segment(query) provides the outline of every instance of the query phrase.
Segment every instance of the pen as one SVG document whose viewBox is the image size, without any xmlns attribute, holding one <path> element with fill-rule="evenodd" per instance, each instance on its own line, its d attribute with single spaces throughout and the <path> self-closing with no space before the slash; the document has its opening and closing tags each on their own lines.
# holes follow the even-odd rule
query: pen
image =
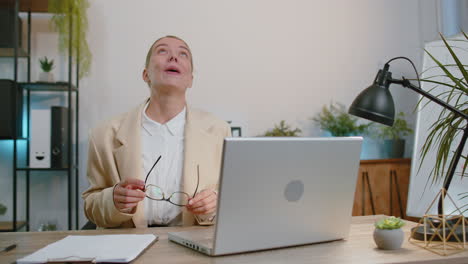
<svg viewBox="0 0 468 264">
<path fill-rule="evenodd" d="M 13 245 L 10 245 L 0 250 L 0 254 L 2 252 L 7 252 L 14 249 L 14 247 L 15 249 L 17 245 L 15 244 L 11 244 Z"/>
</svg>

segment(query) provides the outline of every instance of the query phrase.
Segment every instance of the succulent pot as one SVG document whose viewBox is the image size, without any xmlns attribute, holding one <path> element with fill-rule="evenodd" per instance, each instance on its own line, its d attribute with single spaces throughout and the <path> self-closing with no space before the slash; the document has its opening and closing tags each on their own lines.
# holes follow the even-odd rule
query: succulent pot
<svg viewBox="0 0 468 264">
<path fill-rule="evenodd" d="M 380 229 L 376 228 L 374 231 L 373 237 L 376 244 L 379 249 L 389 250 L 400 249 L 404 239 L 404 233 L 402 229 L 401 228 L 395 229 Z"/>
<path fill-rule="evenodd" d="M 405 140 L 403 139 L 398 139 L 396 140 L 384 140 L 384 144 L 385 154 L 388 158 L 403 158 L 405 150 Z"/>
<path fill-rule="evenodd" d="M 39 81 L 42 82 L 54 82 L 54 76 L 52 72 L 40 72 L 39 77 Z"/>
</svg>

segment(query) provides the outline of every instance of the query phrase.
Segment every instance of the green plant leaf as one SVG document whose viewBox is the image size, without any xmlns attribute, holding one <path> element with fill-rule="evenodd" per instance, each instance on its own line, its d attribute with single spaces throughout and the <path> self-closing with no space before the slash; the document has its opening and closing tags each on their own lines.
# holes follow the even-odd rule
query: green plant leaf
<svg viewBox="0 0 468 264">
<path fill-rule="evenodd" d="M 281 120 L 279 124 L 280 125 L 274 125 L 274 128 L 265 132 L 262 136 L 271 137 L 294 137 L 299 136 L 299 135 L 302 131 L 298 128 L 292 129 L 289 125 L 288 126 L 284 120 Z"/>
<path fill-rule="evenodd" d="M 74 62 L 78 63 L 80 79 L 90 74 L 90 70 L 92 57 L 86 38 L 86 34 L 88 29 L 88 23 L 86 10 L 89 6 L 88 0 L 48 0 L 48 6 L 49 12 L 53 14 L 49 25 L 59 33 L 59 50 L 63 55 L 68 55 L 70 42 L 70 28 L 72 33 L 71 40 L 72 57 Z M 71 27 L 70 27 L 70 23 L 72 20 Z"/>
<path fill-rule="evenodd" d="M 375 227 L 379 229 L 388 229 L 386 230 L 398 229 L 405 225 L 405 222 L 403 221 L 399 218 L 392 216 L 390 217 L 388 217 L 381 219 L 375 223 Z"/>
<path fill-rule="evenodd" d="M 465 80 L 468 80 L 468 74 L 462 63 L 461 63 L 459 59 L 454 52 L 452 48 L 448 43 L 447 41 L 441 33 L 440 35 L 443 41 L 446 46 L 446 47 L 449 51 L 452 57 L 458 66 L 459 69 L 463 76 Z"/>
<path fill-rule="evenodd" d="M 420 171 L 422 164 L 430 150 L 436 149 L 436 158 L 428 179 L 432 179 L 431 183 L 435 183 L 445 179 L 448 166 L 452 161 L 453 157 L 451 149 L 454 140 L 466 125 L 466 121 L 454 113 L 444 108 L 440 113 L 437 120 L 430 126 L 428 135 L 421 149 L 421 161 L 419 165 L 418 171 Z M 455 51 L 450 45 L 446 39 L 441 35 L 443 42 L 455 64 L 443 64 L 434 57 L 429 51 L 425 51 L 432 60 L 436 63 L 435 67 L 441 69 L 444 74 L 439 74 L 421 79 L 422 82 L 427 82 L 436 85 L 429 91 L 432 92 L 437 86 L 444 86 L 449 89 L 434 96 L 452 105 L 462 112 L 468 113 L 466 96 L 468 96 L 468 73 L 466 69 L 466 65 L 462 64 Z M 468 161 L 467 157 L 463 157 L 464 161 L 463 168 L 461 175 L 463 178 Z M 451 82 L 432 80 L 436 77 L 447 77 Z M 462 76 L 461 78 L 456 77 L 452 70 L 459 71 Z M 426 107 L 431 101 L 425 101 L 422 107 Z M 465 49 L 458 48 L 458 52 L 463 52 Z M 422 104 L 423 98 L 418 101 L 418 105 Z M 468 36 L 463 32 L 464 37 L 468 40 Z"/>
<path fill-rule="evenodd" d="M 330 103 L 328 106 L 326 105 L 323 106 L 321 112 L 317 114 L 312 119 L 322 130 L 330 132 L 331 135 L 336 137 L 341 136 L 359 135 L 367 133 L 371 123 L 363 124 L 358 124 L 358 118 L 354 117 L 347 113 L 345 106 L 339 103 Z"/>
</svg>

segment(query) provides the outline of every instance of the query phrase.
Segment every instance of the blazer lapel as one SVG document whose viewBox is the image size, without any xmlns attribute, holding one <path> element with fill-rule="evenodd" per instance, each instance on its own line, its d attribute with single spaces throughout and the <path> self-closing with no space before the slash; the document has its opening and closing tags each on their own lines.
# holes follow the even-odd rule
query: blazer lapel
<svg viewBox="0 0 468 264">
<path fill-rule="evenodd" d="M 116 162 L 116 164 L 121 180 L 124 180 L 130 178 L 135 178 L 144 180 L 143 169 L 142 171 L 141 144 L 141 114 L 145 105 L 148 100 L 146 101 L 127 115 L 122 122 L 118 131 L 117 130 L 116 139 L 121 145 L 114 150 L 114 155 Z M 137 207 L 137 209 L 132 219 L 134 223 L 135 227 L 147 227 L 144 212 L 143 204 L 141 202 Z"/>
</svg>

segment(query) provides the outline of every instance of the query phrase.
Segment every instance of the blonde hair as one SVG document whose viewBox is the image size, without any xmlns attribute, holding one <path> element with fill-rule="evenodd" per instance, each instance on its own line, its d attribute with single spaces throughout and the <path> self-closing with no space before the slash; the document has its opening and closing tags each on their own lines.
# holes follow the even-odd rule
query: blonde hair
<svg viewBox="0 0 468 264">
<path fill-rule="evenodd" d="M 185 41 L 180 38 L 176 36 L 171 35 L 167 35 L 156 40 L 151 46 L 147 54 L 145 64 L 145 69 L 147 69 L 152 55 L 154 45 L 159 41 L 165 38 L 171 38 L 176 39 L 181 41 L 186 45 L 188 50 L 190 54 L 190 57 L 191 69 L 193 73 L 193 60 L 191 51 L 188 45 Z"/>
</svg>

